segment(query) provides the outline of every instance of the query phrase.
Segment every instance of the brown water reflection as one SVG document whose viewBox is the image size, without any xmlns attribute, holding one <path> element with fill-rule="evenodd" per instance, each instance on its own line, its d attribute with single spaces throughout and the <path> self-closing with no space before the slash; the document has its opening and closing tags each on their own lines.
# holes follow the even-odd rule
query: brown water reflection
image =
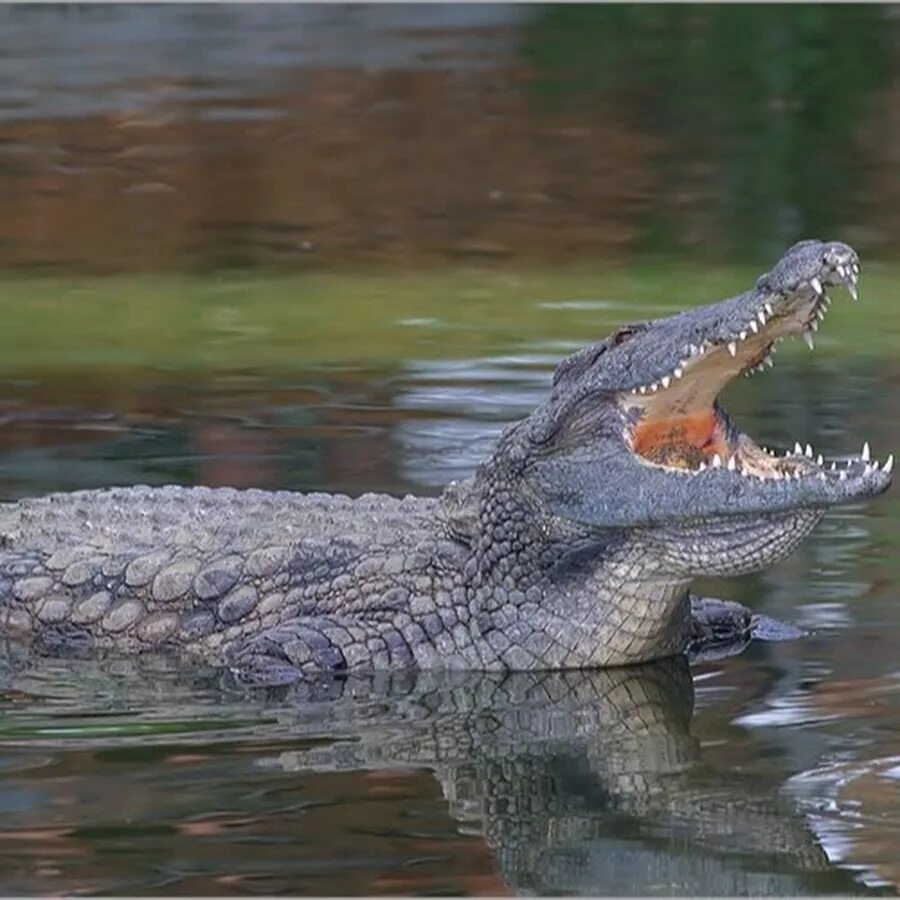
<svg viewBox="0 0 900 900">
<path fill-rule="evenodd" d="M 87 107 L 75 115 L 37 93 L 7 114 L 0 151 L 6 188 L 0 197 L 0 264 L 14 268 L 110 271 L 154 268 L 390 261 L 402 263 L 538 254 L 553 257 L 616 251 L 635 242 L 635 219 L 651 203 L 650 137 L 636 133 L 611 109 L 540 115 L 526 93 L 529 77 L 514 52 L 525 11 L 510 7 L 466 12 L 345 9 L 331 16 L 316 7 L 273 8 L 269 17 L 239 6 L 230 11 L 194 9 L 141 15 L 148 43 L 158 35 L 180 47 L 173 66 L 129 78 L 131 67 L 113 43 L 99 45 Z M 238 32 L 257 48 L 258 58 L 238 54 L 236 66 L 197 72 L 186 57 Z M 106 23 L 71 15 L 67 23 L 87 39 L 128 29 L 129 15 L 105 9 Z M 38 46 L 21 49 L 55 56 L 67 78 L 82 61 L 51 28 Z M 395 38 L 380 62 L 368 62 L 365 48 L 389 35 Z M 14 35 L 22 14 L 7 13 L 0 25 Z"/>
<path fill-rule="evenodd" d="M 890 49 L 897 23 L 889 9 L 854 10 L 748 15 L 747 24 L 801 43 L 763 78 L 758 55 L 747 57 L 739 20 L 730 30 L 717 12 L 693 8 L 688 26 L 636 13 L 647 23 L 616 49 L 631 48 L 615 84 L 584 48 L 585 29 L 596 32 L 606 54 L 616 28 L 635 28 L 614 11 L 588 14 L 517 5 L 341 6 L 244 4 L 129 8 L 6 8 L 0 16 L 0 77 L 0 264 L 11 269 L 114 271 L 165 268 L 389 262 L 402 265 L 468 260 L 620 258 L 646 248 L 710 253 L 724 242 L 758 255 L 760 221 L 766 222 L 768 250 L 812 229 L 837 228 L 868 248 L 896 249 L 894 154 L 898 102 Z M 707 102 L 686 102 L 676 89 L 681 76 L 690 92 L 699 77 Z M 716 62 L 722 40 L 733 41 L 734 71 Z M 694 69 L 678 52 L 685 41 L 695 41 L 699 60 Z M 741 96 L 741 65 L 763 81 Z M 802 61 L 824 53 L 831 54 L 829 69 Z M 830 121 L 851 123 L 837 142 Z M 810 144 L 816 145 L 816 167 L 803 159 Z"/>
</svg>

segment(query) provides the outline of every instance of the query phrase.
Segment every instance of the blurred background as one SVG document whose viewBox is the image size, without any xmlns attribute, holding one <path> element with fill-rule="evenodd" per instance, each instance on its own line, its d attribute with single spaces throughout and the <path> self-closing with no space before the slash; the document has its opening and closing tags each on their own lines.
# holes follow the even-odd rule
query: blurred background
<svg viewBox="0 0 900 900">
<path fill-rule="evenodd" d="M 44 4 L 0 6 L 0 499 L 133 482 L 328 490 L 436 493 L 449 479 L 469 475 L 503 428 L 541 402 L 559 358 L 630 320 L 662 315 L 744 291 L 797 238 L 816 237 L 853 243 L 863 259 L 859 306 L 839 291 L 813 352 L 785 345 L 772 372 L 730 387 L 724 400 L 740 426 L 770 447 L 809 441 L 825 454 L 857 452 L 866 438 L 879 458 L 900 449 L 900 319 L 895 312 L 900 246 L 900 7 L 883 5 L 251 4 Z M 836 511 L 800 552 L 774 571 L 705 587 L 814 630 L 807 641 L 763 647 L 699 676 L 700 710 L 694 724 L 710 765 L 789 785 L 840 876 L 790 885 L 793 892 L 895 891 L 900 879 L 900 677 L 900 548 L 896 498 Z M 93 753 L 33 754 L 27 744 L 66 715 L 95 708 L 61 675 L 7 696 L 4 737 L 26 748 L 5 759 L 16 774 L 0 792 L 7 851 L 0 853 L 0 879 L 20 892 L 90 889 L 228 891 L 238 885 L 327 893 L 442 890 L 499 893 L 490 856 L 444 821 L 444 862 L 385 882 L 380 854 L 413 862 L 427 852 L 403 829 L 411 798 L 425 797 L 444 816 L 427 778 L 399 782 L 399 825 L 369 847 L 365 873 L 346 878 L 317 861 L 370 825 L 365 777 L 341 785 L 342 798 L 361 798 L 360 824 L 348 823 L 337 805 L 328 836 L 303 832 L 309 857 L 278 858 L 279 881 L 255 880 L 253 849 L 269 809 L 264 791 L 228 799 L 244 811 L 235 832 L 215 825 L 216 792 L 204 790 L 172 843 L 199 834 L 215 851 L 185 864 L 194 874 L 153 881 L 171 815 L 144 797 L 129 830 L 102 787 L 111 772 L 144 772 L 139 755 L 109 756 L 101 738 Z M 773 882 L 746 881 L 746 870 L 771 874 L 759 859 L 715 892 L 776 890 Z M 197 738 L 191 784 L 207 784 L 201 737 Z M 305 821 L 292 813 L 276 828 L 293 843 Z M 43 829 L 50 816 L 63 826 L 51 853 Z M 116 734 L 138 727 L 129 713 Z M 687 851 L 669 834 L 673 857 Z"/>
<path fill-rule="evenodd" d="M 801 235 L 840 233 L 869 254 L 896 252 L 898 89 L 894 52 L 898 38 L 896 7 L 872 5 L 735 6 L 428 4 L 12 6 L 0 14 L 3 190 L 1 262 L 7 271 L 115 273 L 280 266 L 293 271 L 363 265 L 444 266 L 489 259 L 518 263 L 632 259 L 641 253 L 764 261 Z"/>
<path fill-rule="evenodd" d="M 255 4 L 10 4 L 0 10 L 0 373 L 10 376 L 0 397 L 0 491 L 4 496 L 138 479 L 301 487 L 436 487 L 480 458 L 503 421 L 531 408 L 558 357 L 628 319 L 650 316 L 741 291 L 796 238 L 816 236 L 853 242 L 866 261 L 866 317 L 839 311 L 843 352 L 884 353 L 898 336 L 873 262 L 891 263 L 898 249 L 898 9 L 879 5 Z"/>
</svg>

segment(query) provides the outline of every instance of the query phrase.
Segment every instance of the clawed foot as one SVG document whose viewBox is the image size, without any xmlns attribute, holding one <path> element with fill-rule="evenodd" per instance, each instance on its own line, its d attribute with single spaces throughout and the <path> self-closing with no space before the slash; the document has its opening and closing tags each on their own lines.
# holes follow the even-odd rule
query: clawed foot
<svg viewBox="0 0 900 900">
<path fill-rule="evenodd" d="M 715 660 L 739 654 L 754 639 L 768 641 L 795 640 L 806 633 L 795 626 L 755 613 L 739 603 L 691 595 L 692 628 L 687 653 L 691 662 L 702 662 Z"/>
<path fill-rule="evenodd" d="M 226 653 L 231 670 L 239 681 L 247 685 L 272 686 L 294 684 L 308 673 L 339 672 L 346 669 L 346 661 L 340 648 L 329 633 L 331 624 L 311 620 L 307 623 L 295 620 L 282 626 L 266 630 L 245 643 L 229 648 Z"/>
</svg>

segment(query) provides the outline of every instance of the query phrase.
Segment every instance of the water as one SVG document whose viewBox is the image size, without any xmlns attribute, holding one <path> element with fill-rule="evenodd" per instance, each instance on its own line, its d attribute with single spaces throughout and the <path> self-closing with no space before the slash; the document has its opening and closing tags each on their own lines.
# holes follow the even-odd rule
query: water
<svg viewBox="0 0 900 900">
<path fill-rule="evenodd" d="M 13 891 L 378 893 L 382 892 L 793 893 L 843 893 L 895 886 L 899 799 L 900 621 L 894 497 L 832 513 L 792 559 L 761 575 L 704 586 L 813 631 L 798 642 L 756 646 L 739 658 L 700 667 L 690 675 L 666 670 L 548 677 L 508 684 L 473 676 L 448 685 L 431 678 L 321 685 L 319 696 L 244 697 L 215 674 L 194 678 L 176 666 L 29 662 L 16 667 L 14 651 L 3 683 L 0 882 Z M 0 482 L 6 498 L 116 483 L 197 483 L 348 491 L 432 492 L 472 469 L 505 424 L 524 415 L 544 396 L 555 357 L 577 337 L 564 328 L 526 336 L 517 333 L 502 353 L 460 359 L 412 357 L 390 365 L 356 364 L 352 358 L 272 372 L 115 374 L 115 370 L 6 380 Z M 845 452 L 864 434 L 880 454 L 898 443 L 890 386 L 897 373 L 891 359 L 836 359 L 798 347 L 765 376 L 730 387 L 725 401 L 743 428 L 773 446 L 788 446 L 796 435 L 826 452 Z M 587 307 L 591 333 L 604 334 L 622 312 Z M 649 709 L 647 729 L 619 706 L 619 698 Z M 416 325 L 424 344 L 437 327 Z M 513 784 L 492 782 L 497 767 Z M 405 317 L 390 327 L 405 335 Z"/>
<path fill-rule="evenodd" d="M 773 172 L 793 190 L 765 194 L 763 243 L 753 217 L 723 216 L 685 186 L 683 172 L 706 163 L 673 143 L 661 157 L 639 122 L 653 110 L 640 102 L 624 118 L 583 100 L 600 76 L 580 59 L 566 91 L 557 95 L 560 54 L 573 54 L 573 21 L 511 7 L 372 9 L 278 8 L 139 7 L 9 9 L 2 12 L 0 251 L 0 498 L 114 484 L 170 483 L 431 494 L 474 468 L 505 425 L 525 415 L 545 396 L 556 360 L 627 321 L 674 311 L 745 289 L 791 238 L 813 227 L 854 242 L 864 255 L 860 305 L 839 294 L 812 353 L 785 345 L 770 372 L 729 387 L 723 401 L 741 427 L 772 448 L 809 441 L 824 454 L 854 452 L 866 438 L 879 458 L 900 447 L 894 257 L 890 251 L 891 190 L 876 153 L 845 166 L 825 141 L 818 169 L 804 174 L 777 104 L 764 133 L 779 169 L 757 144 L 742 154 L 718 146 L 715 183 L 734 188 L 725 208 L 739 211 L 746 173 Z M 900 884 L 900 511 L 895 490 L 875 503 L 833 511 L 791 559 L 762 574 L 699 586 L 810 630 L 802 641 L 755 645 L 739 657 L 688 669 L 674 662 L 619 672 L 499 677 L 415 675 L 317 682 L 300 690 L 246 694 L 224 673 L 169 659 L 32 660 L 14 646 L 0 648 L 0 889 L 5 893 L 280 893 L 895 894 Z M 771 37 L 816 43 L 838 9 L 817 20 L 754 23 Z M 872 110 L 885 96 L 856 69 L 856 92 L 827 99 Z M 675 60 L 653 22 L 634 22 L 649 58 Z M 542 109 L 528 107 L 509 62 L 532 66 Z M 811 199 L 811 187 L 839 173 L 858 198 Z M 868 33 L 867 12 L 835 32 L 844 44 Z M 735 86 L 713 80 L 705 109 L 725 101 Z"/>
<path fill-rule="evenodd" d="M 844 893 L 861 889 L 850 873 L 831 867 L 813 828 L 778 789 L 779 753 L 762 765 L 732 762 L 711 747 L 716 728 L 710 709 L 691 723 L 693 687 L 685 664 L 668 662 L 624 672 L 435 676 L 423 674 L 329 682 L 253 703 L 232 696 L 212 677 L 192 681 L 168 669 L 46 665 L 37 681 L 20 675 L 14 725 L 4 729 L 6 779 L 21 784 L 2 793 L 7 851 L 2 859 L 5 882 L 12 891 L 147 892 L 506 893 L 508 889 L 547 892 L 680 893 Z M 698 687 L 698 704 L 718 706 L 711 689 Z"/>
</svg>

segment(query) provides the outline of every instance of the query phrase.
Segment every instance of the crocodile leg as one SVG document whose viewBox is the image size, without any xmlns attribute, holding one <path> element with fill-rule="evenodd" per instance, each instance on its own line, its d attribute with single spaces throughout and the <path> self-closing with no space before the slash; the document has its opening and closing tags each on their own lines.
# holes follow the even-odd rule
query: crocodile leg
<svg viewBox="0 0 900 900">
<path fill-rule="evenodd" d="M 416 663 L 413 651 L 399 630 L 388 621 L 322 616 L 318 617 L 300 617 L 263 631 L 248 641 L 236 642 L 225 648 L 227 662 L 243 682 L 263 685 L 284 685 L 327 672 L 392 670 L 414 668 Z"/>
<path fill-rule="evenodd" d="M 737 654 L 742 651 L 753 638 L 770 641 L 789 640 L 803 636 L 804 632 L 795 626 L 755 613 L 747 607 L 735 602 L 691 594 L 691 630 L 687 652 L 692 662 L 710 661 Z"/>
</svg>

